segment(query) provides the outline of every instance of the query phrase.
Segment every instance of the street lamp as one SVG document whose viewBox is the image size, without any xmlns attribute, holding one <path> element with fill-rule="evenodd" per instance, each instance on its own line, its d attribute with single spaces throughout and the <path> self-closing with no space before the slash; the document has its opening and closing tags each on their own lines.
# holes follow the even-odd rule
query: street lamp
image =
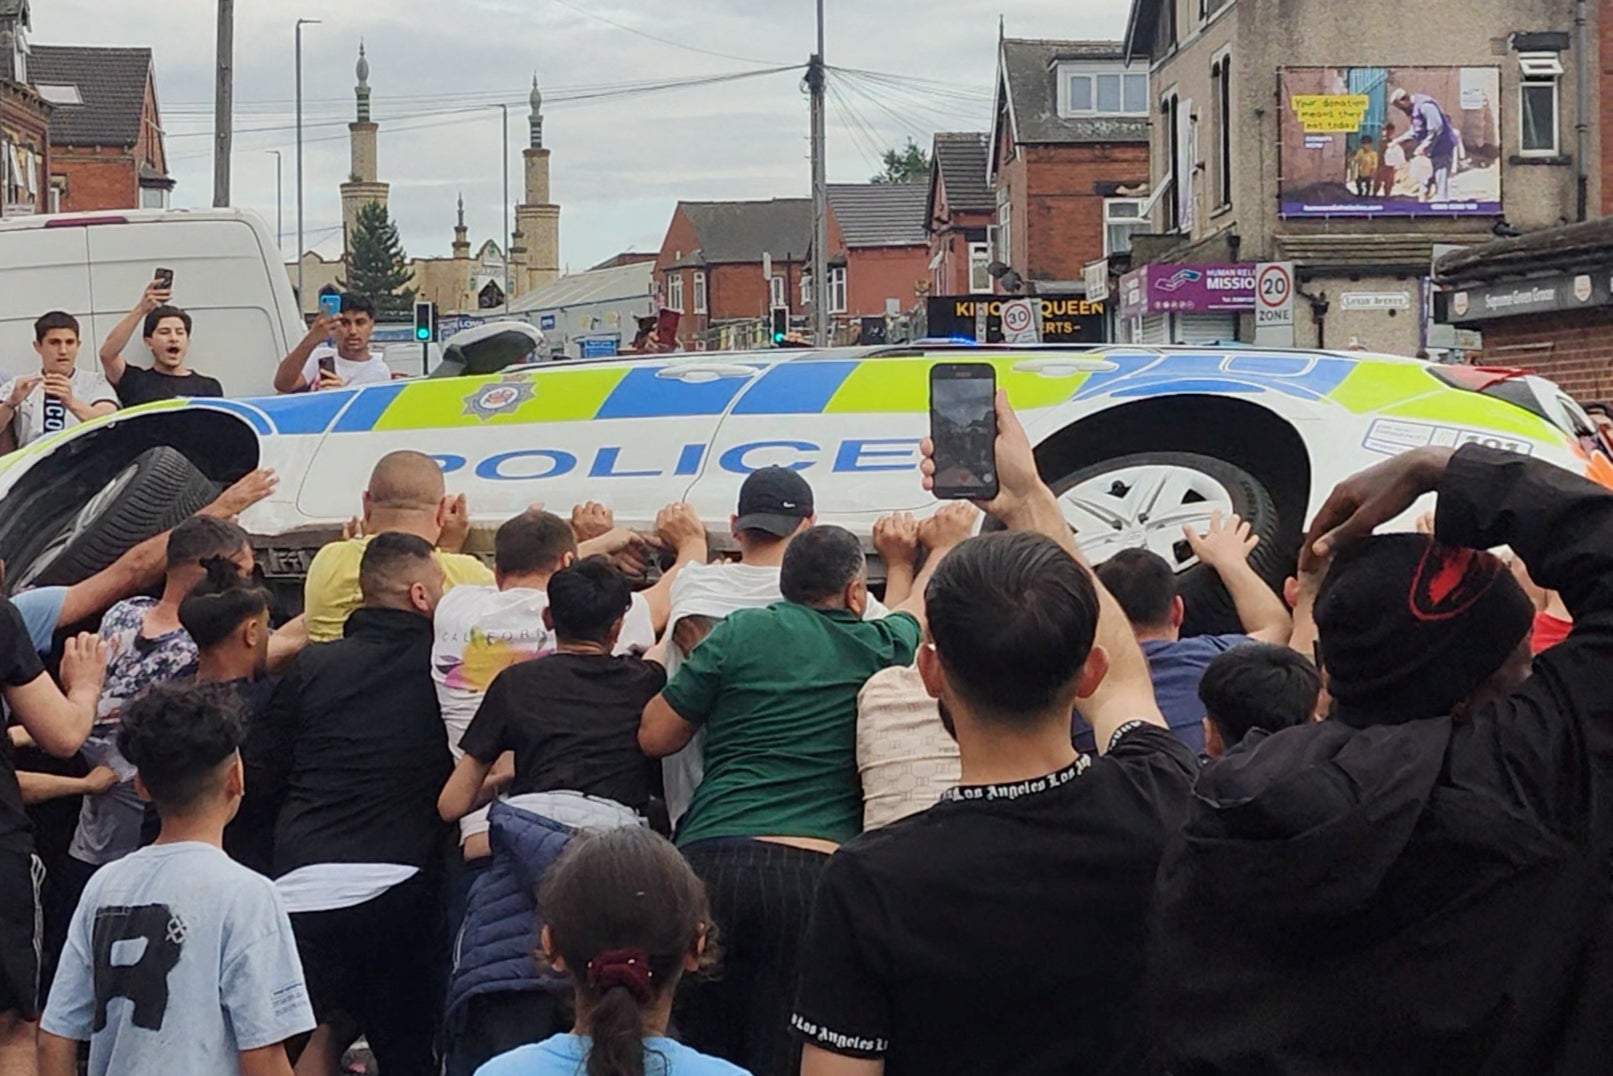
<svg viewBox="0 0 1613 1076">
<path fill-rule="evenodd" d="M 502 103 L 498 106 L 501 111 L 503 122 L 502 128 L 503 216 L 503 248 L 505 315 L 509 315 L 512 298 L 510 291 L 511 284 L 510 271 L 510 210 L 509 169 L 510 163 L 509 150 L 508 105 Z"/>
<path fill-rule="evenodd" d="M 297 268 L 297 300 L 300 313 L 304 308 L 303 249 L 304 237 L 303 135 L 302 68 L 302 30 L 305 25 L 318 24 L 322 20 L 299 18 L 295 25 L 296 138 L 297 249 L 295 253 Z"/>
<path fill-rule="evenodd" d="M 276 233 L 277 245 L 280 249 L 283 257 L 283 159 L 281 150 L 271 149 L 264 152 L 276 156 L 276 221 L 277 229 Z"/>
</svg>

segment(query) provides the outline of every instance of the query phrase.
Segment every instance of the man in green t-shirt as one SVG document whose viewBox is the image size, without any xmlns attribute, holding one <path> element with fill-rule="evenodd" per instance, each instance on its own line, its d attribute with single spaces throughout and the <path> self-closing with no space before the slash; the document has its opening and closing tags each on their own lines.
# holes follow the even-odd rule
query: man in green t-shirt
<svg viewBox="0 0 1613 1076">
<path fill-rule="evenodd" d="M 705 777 L 676 833 L 677 842 L 707 887 L 713 915 L 723 928 L 724 974 L 720 981 L 692 985 L 677 1015 L 688 1044 L 758 1072 L 794 1072 L 800 1052 L 787 1027 L 795 986 L 796 956 L 818 877 L 835 848 L 861 831 L 862 804 L 855 749 L 858 693 L 870 677 L 887 667 L 910 665 L 922 640 L 923 595 L 928 578 L 947 550 L 933 550 L 907 602 L 879 621 L 861 619 L 867 604 L 866 561 L 855 535 L 837 526 L 817 526 L 796 535 L 785 553 L 779 580 L 783 603 L 732 613 L 691 653 L 667 687 L 645 709 L 639 736 L 641 748 L 653 758 L 673 754 L 705 727 Z"/>
</svg>

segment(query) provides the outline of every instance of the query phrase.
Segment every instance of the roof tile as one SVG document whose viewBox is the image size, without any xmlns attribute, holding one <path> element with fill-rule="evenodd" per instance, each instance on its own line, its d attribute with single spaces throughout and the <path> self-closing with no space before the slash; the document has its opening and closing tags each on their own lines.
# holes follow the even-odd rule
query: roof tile
<svg viewBox="0 0 1613 1076">
<path fill-rule="evenodd" d="M 704 264 L 747 263 L 760 262 L 764 252 L 781 262 L 788 256 L 800 261 L 809 247 L 812 233 L 812 207 L 810 199 L 774 199 L 766 201 L 681 202 L 680 206 L 696 233 Z"/>
<path fill-rule="evenodd" d="M 885 183 L 881 184 L 829 184 L 828 201 L 848 248 L 919 246 L 929 243 L 924 221 L 928 204 L 928 186 L 922 183 Z"/>
<path fill-rule="evenodd" d="M 30 80 L 33 84 L 77 86 L 83 104 L 53 106 L 50 122 L 50 134 L 53 144 L 76 146 L 134 146 L 138 139 L 147 83 L 152 67 L 152 51 L 148 48 L 110 48 L 36 45 L 31 48 L 28 65 Z"/>
<path fill-rule="evenodd" d="M 944 132 L 935 134 L 932 152 L 932 157 L 944 180 L 948 205 L 953 211 L 976 212 L 992 212 L 996 205 L 995 193 L 987 182 L 989 150 L 989 135 L 983 132 Z"/>
<path fill-rule="evenodd" d="M 1123 43 L 1118 41 L 1077 41 L 1006 39 L 1002 42 L 1002 62 L 1019 142 L 1033 144 L 1064 143 L 1147 142 L 1149 135 L 1148 117 L 1096 117 L 1075 119 L 1060 117 L 1054 65 L 1061 60 L 1110 60 L 1123 63 Z M 1137 71 L 1146 72 L 1146 65 L 1138 64 Z"/>
</svg>

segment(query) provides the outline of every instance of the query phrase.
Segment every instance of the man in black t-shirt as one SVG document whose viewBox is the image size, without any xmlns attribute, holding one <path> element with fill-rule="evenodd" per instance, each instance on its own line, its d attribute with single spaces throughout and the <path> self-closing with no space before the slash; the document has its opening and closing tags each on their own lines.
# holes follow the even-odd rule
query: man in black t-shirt
<svg viewBox="0 0 1613 1076">
<path fill-rule="evenodd" d="M 933 808 L 857 838 L 836 852 L 823 874 L 802 953 L 794 1027 L 804 1043 L 802 1075 L 1139 1072 L 1147 1061 L 1142 992 L 1147 917 L 1155 873 L 1167 835 L 1185 809 L 1196 764 L 1190 750 L 1170 734 L 1154 701 L 1148 667 L 1119 606 L 1082 563 L 1053 495 L 1038 477 L 1028 438 L 1000 395 L 996 457 L 1002 493 L 983 507 L 1017 533 L 986 535 L 960 544 L 941 563 L 925 593 L 931 644 L 919 650 L 918 668 L 961 752 L 962 783 Z M 1094 728 L 1106 757 L 1082 755 L 1071 746 L 1068 717 L 1075 705 Z M 922 469 L 934 477 L 928 450 Z"/>
<path fill-rule="evenodd" d="M 99 357 L 108 381 L 115 389 L 124 407 L 181 397 L 222 397 L 224 392 L 219 381 L 187 369 L 186 362 L 191 340 L 192 317 L 188 313 L 169 304 L 171 289 L 159 281 L 153 281 L 145 290 L 140 301 L 111 331 L 100 349 Z M 136 328 L 143 324 L 143 340 L 152 355 L 152 367 L 145 368 L 128 364 L 122 354 Z"/>
<path fill-rule="evenodd" d="M 0 1072 L 31 1071 L 34 1054 L 34 1021 L 37 1017 L 40 950 L 39 890 L 44 868 L 34 853 L 32 829 L 23 805 L 10 750 L 0 751 Z M 100 694 L 106 659 L 106 645 L 90 633 L 66 641 L 60 670 L 65 694 L 46 673 L 20 615 L 10 601 L 0 596 L 0 693 L 14 718 L 38 747 L 56 758 L 73 757 L 90 732 Z"/>
<path fill-rule="evenodd" d="M 591 557 L 553 574 L 548 585 L 549 606 L 544 610 L 544 624 L 556 633 L 556 653 L 509 667 L 494 680 L 460 743 L 465 753 L 438 801 L 443 819 L 454 823 L 474 809 L 487 776 L 501 754 L 514 752 L 515 768 L 509 794 L 568 791 L 612 800 L 644 815 L 654 790 L 655 766 L 638 747 L 639 721 L 645 705 L 666 686 L 666 673 L 661 663 L 614 652 L 633 595 L 626 577 L 602 557 Z"/>
</svg>

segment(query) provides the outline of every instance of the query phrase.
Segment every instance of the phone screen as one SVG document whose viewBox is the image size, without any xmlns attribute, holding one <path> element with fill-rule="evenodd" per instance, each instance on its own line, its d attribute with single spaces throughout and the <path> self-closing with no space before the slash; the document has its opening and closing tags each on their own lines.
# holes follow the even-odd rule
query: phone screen
<svg viewBox="0 0 1613 1076">
<path fill-rule="evenodd" d="M 998 479 L 995 466 L 996 419 L 995 406 L 995 368 L 979 363 L 947 363 L 931 368 L 931 434 L 935 451 L 934 495 L 941 499 L 990 499 L 998 494 Z"/>
</svg>

